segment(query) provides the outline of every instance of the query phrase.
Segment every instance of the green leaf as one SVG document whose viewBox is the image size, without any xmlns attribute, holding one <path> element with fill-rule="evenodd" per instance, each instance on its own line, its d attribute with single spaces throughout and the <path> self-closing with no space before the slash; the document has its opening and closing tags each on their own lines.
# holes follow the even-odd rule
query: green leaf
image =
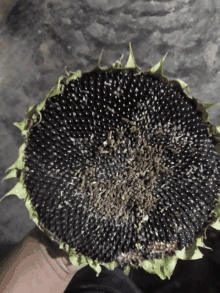
<svg viewBox="0 0 220 293">
<path fill-rule="evenodd" d="M 204 256 L 203 255 L 199 249 L 196 244 L 196 242 L 192 242 L 194 243 L 188 247 L 183 249 L 184 250 L 178 251 L 176 252 L 176 256 L 177 255 L 179 259 L 186 260 L 191 260 L 200 259 Z"/>
<path fill-rule="evenodd" d="M 208 111 L 204 108 L 203 104 L 199 102 L 196 100 L 197 104 L 197 106 L 196 110 L 200 111 L 202 114 L 202 121 L 206 123 L 209 122 L 209 115 Z"/>
<path fill-rule="evenodd" d="M 165 259 L 164 272 L 165 276 L 169 278 L 170 279 L 175 268 L 178 260 L 177 256 L 175 255 L 171 257 L 172 256 L 165 255 L 164 261 Z"/>
<path fill-rule="evenodd" d="M 54 96 L 61 94 L 63 92 L 64 86 L 64 85 L 60 83 L 62 83 L 66 84 L 66 85 L 70 83 L 71 81 L 81 77 L 82 75 L 82 71 L 80 70 L 78 70 L 74 72 L 68 72 L 67 76 L 61 76 L 58 81 L 51 89 L 47 95 L 44 101 L 38 105 L 42 104 L 41 105 L 41 109 L 38 110 L 42 110 L 45 103 L 47 99 L 48 99 Z"/>
<path fill-rule="evenodd" d="M 62 243 L 59 243 L 59 248 L 64 250 L 65 251 L 69 254 L 70 250 L 70 248 L 68 244 L 64 242 L 60 242 Z"/>
<path fill-rule="evenodd" d="M 65 86 L 62 84 L 60 83 L 63 82 L 65 80 L 65 76 L 61 76 L 60 78 L 59 76 L 57 87 L 57 95 L 58 95 L 62 94 Z"/>
<path fill-rule="evenodd" d="M 219 131 L 220 127 L 215 125 L 211 124 L 211 126 L 209 127 L 211 131 L 212 135 L 214 135 L 219 141 L 220 139 L 220 135 Z"/>
<path fill-rule="evenodd" d="M 142 265 L 144 269 L 150 273 L 156 274 L 163 280 L 167 278 L 171 279 L 170 278 L 174 270 L 178 260 L 178 258 L 175 254 L 174 256 L 165 255 L 163 258 L 159 259 L 155 259 L 143 261 Z"/>
<path fill-rule="evenodd" d="M 64 242 L 62 242 L 59 244 L 59 248 L 65 250 L 69 255 L 69 259 L 73 266 L 82 266 L 86 264 L 88 264 L 87 258 L 88 260 L 88 258 L 81 254 L 77 254 L 75 249 L 74 248 L 70 248 L 68 244 Z"/>
<path fill-rule="evenodd" d="M 98 276 L 100 273 L 102 269 L 100 265 L 97 261 L 94 261 L 91 259 L 86 260 L 88 261 L 89 266 L 95 270 L 97 274 L 96 276 Z"/>
<path fill-rule="evenodd" d="M 155 75 L 163 76 L 163 68 L 166 56 L 167 56 L 167 52 L 164 57 L 155 65 L 149 70 L 147 71 Z"/>
<path fill-rule="evenodd" d="M 80 265 L 78 259 L 79 258 L 75 255 L 71 255 L 70 254 L 69 259 L 73 266 L 79 266 Z"/>
<path fill-rule="evenodd" d="M 13 194 L 17 195 L 20 199 L 25 199 L 27 195 L 27 194 L 26 190 L 24 186 L 21 182 L 17 182 L 17 183 L 5 196 L 11 195 Z"/>
<path fill-rule="evenodd" d="M 27 197 L 25 203 L 25 205 L 29 212 L 29 216 L 34 222 L 38 224 L 39 220 L 38 219 L 38 215 L 36 211 L 35 211 L 30 199 Z"/>
<path fill-rule="evenodd" d="M 76 80 L 76 79 L 81 77 L 82 75 L 82 71 L 80 70 L 76 70 L 78 71 L 72 72 L 70 71 L 67 76 L 65 76 L 63 80 L 64 80 L 65 84 L 69 84 L 72 80 Z"/>
<path fill-rule="evenodd" d="M 129 57 L 127 62 L 125 66 L 125 68 L 137 68 L 137 67 L 133 53 L 131 43 L 129 43 Z"/>
<path fill-rule="evenodd" d="M 49 92 L 47 96 L 49 98 L 57 95 L 58 93 L 57 87 L 58 85 L 58 81 L 52 88 Z"/>
<path fill-rule="evenodd" d="M 185 88 L 187 91 L 190 91 L 190 89 L 189 85 L 182 80 L 180 79 L 176 79 L 174 80 L 170 80 L 170 83 L 176 83 L 181 86 L 181 87 L 184 91 Z"/>
<path fill-rule="evenodd" d="M 13 177 L 13 175 L 16 173 L 11 173 L 12 170 L 16 170 L 18 169 L 22 170 L 24 167 L 24 158 L 25 156 L 24 151 L 26 144 L 25 146 L 25 142 L 24 145 L 23 143 L 19 149 L 19 154 L 17 160 L 6 170 L 6 174 L 5 178 L 7 179 Z M 14 177 L 17 177 L 17 173 L 16 176 Z"/>
<path fill-rule="evenodd" d="M 205 109 L 206 110 L 215 105 L 217 104 L 215 103 L 203 103 L 203 105 Z"/>
<path fill-rule="evenodd" d="M 18 128 L 20 128 L 18 129 L 22 132 L 24 129 L 24 121 L 20 122 L 14 122 L 13 124 Z"/>
<path fill-rule="evenodd" d="M 212 227 L 217 230 L 220 230 L 220 219 L 218 219 L 212 224 L 211 225 Z"/>
<path fill-rule="evenodd" d="M 218 201 L 219 203 L 216 205 L 214 213 L 215 213 L 215 216 L 216 220 L 210 225 L 217 230 L 220 230 L 220 198 L 219 196 Z"/>
<path fill-rule="evenodd" d="M 116 62 L 112 64 L 112 66 L 114 69 L 118 69 L 122 68 L 121 60 L 117 60 Z"/>
<path fill-rule="evenodd" d="M 37 218 L 33 217 L 32 220 L 32 222 L 33 220 L 38 227 L 39 227 L 39 222 Z"/>
<path fill-rule="evenodd" d="M 143 267 L 143 269 L 152 274 L 157 274 L 163 281 L 166 277 L 163 272 L 161 267 L 162 265 L 162 264 L 161 260 L 151 259 L 153 260 L 147 260 L 143 261 L 142 265 Z"/>
<path fill-rule="evenodd" d="M 64 242 L 63 242 L 59 244 L 59 248 L 65 250 L 69 255 L 69 259 L 73 266 L 85 266 L 83 265 L 88 264 L 88 258 L 81 254 L 77 254 L 75 249 L 71 248 L 70 248 L 68 244 Z"/>
<path fill-rule="evenodd" d="M 213 249 L 205 245 L 203 241 L 203 237 L 199 237 L 198 239 L 197 237 L 196 244 L 198 247 L 201 247 L 212 250 Z"/>
<path fill-rule="evenodd" d="M 7 179 L 15 177 L 14 178 L 18 177 L 17 176 L 17 169 L 14 169 L 10 171 L 7 176 L 4 177 L 3 180 Z"/>
<path fill-rule="evenodd" d="M 156 266 L 155 261 L 156 260 L 146 260 L 142 262 L 142 265 L 143 269 L 150 273 L 155 274 L 157 274 L 157 272 L 156 272 L 154 267 L 156 267 L 154 266 L 158 267 L 158 263 Z M 160 276 L 160 272 L 159 275 L 157 276 Z"/>
<path fill-rule="evenodd" d="M 213 124 L 209 122 L 208 123 L 209 119 L 207 119 L 208 124 L 207 131 L 208 129 L 208 133 L 210 137 L 212 136 L 218 141 L 215 144 L 215 149 L 219 154 L 220 152 L 220 126 L 213 125 Z M 206 115 L 209 116 L 209 114 Z"/>
<path fill-rule="evenodd" d="M 102 69 L 101 68 L 101 62 L 104 50 L 103 48 L 100 55 L 100 56 L 98 60 L 98 65 L 97 63 L 98 68 Z"/>
<path fill-rule="evenodd" d="M 82 265 L 82 261 L 80 259 L 80 254 L 77 254 L 75 249 L 70 248 L 69 255 L 69 259 L 72 264 L 72 265 L 78 267 L 76 266 L 80 266 Z M 63 247 L 64 249 L 65 244 L 65 242 Z"/>
<path fill-rule="evenodd" d="M 81 265 L 89 263 L 87 262 L 87 258 L 85 256 L 81 255 L 80 254 L 79 261 L 80 266 Z"/>
<path fill-rule="evenodd" d="M 63 242 L 59 244 L 59 248 L 62 249 L 64 249 L 65 245 L 65 243 Z"/>
<path fill-rule="evenodd" d="M 114 270 L 115 266 L 115 262 L 113 261 L 114 262 L 107 263 L 105 264 L 106 268 L 108 268 L 110 270 Z"/>
<path fill-rule="evenodd" d="M 126 267 L 124 270 L 124 274 L 128 276 L 130 272 L 130 268 L 131 267 L 127 266 Z"/>
</svg>

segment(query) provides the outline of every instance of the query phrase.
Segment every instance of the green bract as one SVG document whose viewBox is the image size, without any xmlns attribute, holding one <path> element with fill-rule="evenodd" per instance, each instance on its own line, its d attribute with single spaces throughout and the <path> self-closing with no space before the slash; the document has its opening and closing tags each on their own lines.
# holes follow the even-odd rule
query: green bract
<svg viewBox="0 0 220 293">
<path fill-rule="evenodd" d="M 186 83 L 179 79 L 173 80 L 169 80 L 163 73 L 163 67 L 166 55 L 149 70 L 144 72 L 137 66 L 133 54 L 132 49 L 130 44 L 129 58 L 126 65 L 123 67 L 120 60 L 117 61 L 109 68 L 101 67 L 101 57 L 98 62 L 98 68 L 104 71 L 110 68 L 116 69 L 135 69 L 139 74 L 148 72 L 170 85 L 174 85 L 182 89 L 188 97 L 196 102 L 197 108 L 202 114 L 202 122 L 205 122 L 207 125 L 209 136 L 215 138 L 217 142 L 215 146 L 216 151 L 220 154 L 220 126 L 216 126 L 210 123 L 208 109 L 217 104 L 209 103 L 202 103 L 189 95 L 190 88 Z M 141 265 L 146 272 L 157 274 L 161 279 L 170 278 L 175 268 L 178 259 L 186 260 L 203 258 L 199 247 L 207 248 L 203 241 L 206 237 L 206 229 L 205 229 L 199 236 L 195 238 L 193 243 L 182 250 L 176 250 L 173 256 L 165 254 L 165 256 L 160 259 L 152 259 L 143 261 Z M 30 215 L 30 217 L 38 226 L 42 230 L 51 238 L 56 241 L 56 239 L 53 234 L 45 228 L 39 220 L 38 215 L 32 204 L 24 184 L 25 166 L 24 161 L 25 157 L 24 150 L 26 146 L 26 142 L 24 142 L 20 148 L 18 159 L 8 170 L 4 179 L 7 179 L 13 177 L 17 178 L 17 183 L 14 188 L 4 196 L 15 194 L 21 199 L 24 199 L 25 203 Z M 60 77 L 57 83 L 50 91 L 44 100 L 44 101 L 34 106 L 30 106 L 23 121 L 14 123 L 20 130 L 22 135 L 27 139 L 30 128 L 37 122 L 37 118 L 41 113 L 45 106 L 46 101 L 52 97 L 62 93 L 65 85 L 69 84 L 71 81 L 81 77 L 83 72 L 77 71 L 75 72 L 68 72 L 66 76 Z M 68 243 L 59 243 L 61 249 L 63 249 L 69 253 L 70 260 L 74 266 L 85 264 L 88 264 L 97 272 L 97 276 L 101 271 L 101 265 L 105 265 L 108 269 L 113 270 L 117 265 L 114 261 L 109 263 L 100 263 L 80 254 L 77 254 L 75 249 L 69 247 Z M 214 228 L 220 230 L 220 199 L 218 204 L 216 206 L 214 212 L 214 220 L 209 224 Z M 129 274 L 130 268 L 128 265 L 125 269 L 125 273 Z M 147 220 L 147 216 L 145 216 L 144 221 Z"/>
</svg>

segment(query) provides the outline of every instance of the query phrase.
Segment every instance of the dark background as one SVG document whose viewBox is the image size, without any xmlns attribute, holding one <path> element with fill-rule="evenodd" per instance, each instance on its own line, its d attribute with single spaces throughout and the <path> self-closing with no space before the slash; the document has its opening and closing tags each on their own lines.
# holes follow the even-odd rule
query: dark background
<svg viewBox="0 0 220 293">
<path fill-rule="evenodd" d="M 142 69 L 147 70 L 161 59 L 168 52 L 164 72 L 169 78 L 181 78 L 191 86 L 191 94 L 203 102 L 220 102 L 220 25 L 219 20 L 220 4 L 219 0 L 191 0 L 165 1 L 97 0 L 74 1 L 70 0 L 60 1 L 32 0 L 0 1 L 0 181 L 4 176 L 5 170 L 17 159 L 18 149 L 23 142 L 19 131 L 12 123 L 16 121 L 22 121 L 28 107 L 41 101 L 55 83 L 60 75 L 65 75 L 65 65 L 68 70 L 74 71 L 78 69 L 89 71 L 95 67 L 100 53 L 104 49 L 102 66 L 109 66 L 124 54 L 123 64 L 125 64 L 128 56 L 128 45 L 131 41 L 136 62 Z M 203 250 L 204 258 L 197 261 L 178 261 L 176 269 L 170 280 L 162 281 L 156 276 L 148 274 L 143 270 L 132 270 L 130 276 L 146 292 L 220 292 L 220 233 L 213 229 L 209 229 L 207 242 L 214 250 Z M 35 225 L 29 218 L 28 213 L 23 201 L 14 196 L 9 196 L 0 203 L 0 259 L 17 243 L 21 241 Z M 10 179 L 1 183 L 0 198 L 14 186 L 16 180 Z M 220 125 L 220 107 L 215 107 L 210 109 L 211 121 L 215 124 Z"/>
</svg>

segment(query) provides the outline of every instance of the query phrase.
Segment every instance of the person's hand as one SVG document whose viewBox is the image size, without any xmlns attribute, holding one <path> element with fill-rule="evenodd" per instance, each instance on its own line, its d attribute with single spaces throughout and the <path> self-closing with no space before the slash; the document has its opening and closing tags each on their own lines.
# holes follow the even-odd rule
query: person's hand
<svg viewBox="0 0 220 293">
<path fill-rule="evenodd" d="M 38 241 L 42 251 L 49 262 L 51 261 L 51 259 L 55 260 L 61 267 L 63 269 L 69 274 L 74 274 L 79 270 L 85 266 L 87 265 L 85 264 L 78 266 L 73 266 L 69 259 L 68 253 L 61 249 L 60 249 L 58 244 L 52 240 L 36 226 L 28 235 L 28 237 L 32 237 Z"/>
<path fill-rule="evenodd" d="M 59 245 L 55 243 L 44 233 L 36 226 L 24 239 L 21 244 L 20 244 L 7 255 L 0 265 L 0 292 L 15 293 L 31 292 L 33 293 L 44 292 L 63 293 L 76 272 L 86 265 L 77 266 L 77 268 L 71 264 L 67 253 L 63 250 L 59 249 Z"/>
</svg>

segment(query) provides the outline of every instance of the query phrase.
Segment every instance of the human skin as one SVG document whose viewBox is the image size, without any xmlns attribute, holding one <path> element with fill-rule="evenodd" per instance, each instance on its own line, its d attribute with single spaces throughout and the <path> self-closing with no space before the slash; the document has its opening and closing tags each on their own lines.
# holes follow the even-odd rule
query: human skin
<svg viewBox="0 0 220 293">
<path fill-rule="evenodd" d="M 75 273 L 85 265 L 75 267 L 69 262 L 68 254 L 57 246 L 42 232 L 36 226 L 23 241 L 4 258 L 0 264 L 0 292 L 6 293 L 20 293 L 29 292 L 33 293 L 46 292 L 60 293 L 64 292 Z"/>
</svg>

